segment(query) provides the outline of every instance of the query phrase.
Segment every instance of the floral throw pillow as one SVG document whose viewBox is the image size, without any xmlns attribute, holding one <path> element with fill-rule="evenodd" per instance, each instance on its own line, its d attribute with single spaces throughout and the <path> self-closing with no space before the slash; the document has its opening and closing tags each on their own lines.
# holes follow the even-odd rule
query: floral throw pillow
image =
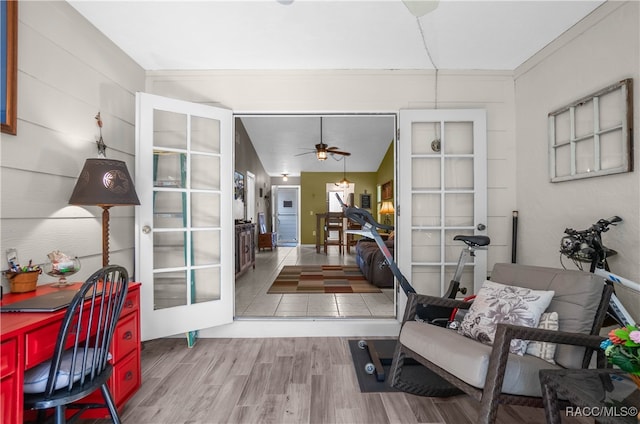
<svg viewBox="0 0 640 424">
<path fill-rule="evenodd" d="M 554 291 L 544 291 L 506 285 L 490 281 L 485 281 L 476 296 L 473 303 L 458 329 L 458 333 L 486 344 L 492 344 L 498 324 L 504 323 L 529 327 L 537 327 L 541 316 L 548 306 L 554 295 Z M 522 355 L 526 352 L 528 340 L 515 339 L 511 341 L 510 352 Z"/>
</svg>

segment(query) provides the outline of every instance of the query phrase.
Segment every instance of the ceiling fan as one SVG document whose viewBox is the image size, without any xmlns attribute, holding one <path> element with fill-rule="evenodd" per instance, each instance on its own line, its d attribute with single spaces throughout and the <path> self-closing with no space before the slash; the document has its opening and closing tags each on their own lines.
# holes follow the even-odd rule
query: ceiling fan
<svg viewBox="0 0 640 424">
<path fill-rule="evenodd" d="M 299 156 L 311 153 L 315 153 L 316 157 L 319 161 L 323 161 L 327 159 L 328 155 L 335 155 L 350 156 L 351 153 L 344 151 L 339 150 L 339 147 L 332 146 L 330 147 L 323 142 L 322 129 L 322 117 L 320 117 L 320 143 L 315 145 L 315 149 L 307 152 L 296 155 L 294 156 Z"/>
</svg>

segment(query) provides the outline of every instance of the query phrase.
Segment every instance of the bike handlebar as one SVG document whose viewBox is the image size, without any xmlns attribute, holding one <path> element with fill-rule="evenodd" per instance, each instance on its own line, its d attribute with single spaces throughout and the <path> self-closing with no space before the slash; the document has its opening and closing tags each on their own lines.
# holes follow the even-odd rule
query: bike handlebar
<svg viewBox="0 0 640 424">
<path fill-rule="evenodd" d="M 618 216 L 613 216 L 606 219 L 599 219 L 597 222 L 587 229 L 583 230 L 575 230 L 571 228 L 566 228 L 564 232 L 569 235 L 576 236 L 588 236 L 592 234 L 599 234 L 608 231 L 610 225 L 615 225 L 623 220 Z"/>
<path fill-rule="evenodd" d="M 565 236 L 561 239 L 560 248 L 560 253 L 574 260 L 582 262 L 591 262 L 599 257 L 603 258 L 615 254 L 615 251 L 609 249 L 602 245 L 602 242 L 600 237 L 601 233 L 608 231 L 610 225 L 615 225 L 623 220 L 616 215 L 606 219 L 600 219 L 590 227 L 584 230 L 575 230 L 571 228 L 565 228 Z"/>
</svg>

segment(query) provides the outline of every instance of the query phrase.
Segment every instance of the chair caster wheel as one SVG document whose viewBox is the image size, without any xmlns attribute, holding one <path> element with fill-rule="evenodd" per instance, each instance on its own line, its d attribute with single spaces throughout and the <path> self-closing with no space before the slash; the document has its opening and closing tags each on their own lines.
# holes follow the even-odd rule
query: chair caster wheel
<svg viewBox="0 0 640 424">
<path fill-rule="evenodd" d="M 367 346 L 367 342 L 364 340 L 359 340 L 358 343 L 358 347 L 361 349 L 365 349 Z"/>
<path fill-rule="evenodd" d="M 370 375 L 372 375 L 375 371 L 375 365 L 372 363 L 367 363 L 365 366 L 365 372 Z"/>
</svg>

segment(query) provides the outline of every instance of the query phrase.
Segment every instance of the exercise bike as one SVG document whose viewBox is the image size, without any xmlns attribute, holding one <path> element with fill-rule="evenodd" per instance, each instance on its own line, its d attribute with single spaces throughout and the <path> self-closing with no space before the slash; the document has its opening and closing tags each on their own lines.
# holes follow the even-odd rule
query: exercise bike
<svg viewBox="0 0 640 424">
<path fill-rule="evenodd" d="M 375 240 L 394 276 L 407 296 L 416 291 L 399 269 L 394 259 L 379 233 L 378 229 L 390 231 L 395 227 L 378 223 L 368 211 L 354 207 L 347 207 L 337 193 L 336 195 L 346 217 L 361 226 L 361 230 L 347 230 L 347 233 L 360 235 Z M 448 288 L 443 297 L 455 299 L 458 293 L 466 294 L 467 289 L 459 286 L 464 268 L 470 257 L 475 257 L 475 251 L 480 249 L 485 250 L 490 243 L 490 238 L 486 236 L 477 236 L 455 235 L 454 240 L 464 242 L 466 246 L 462 249 L 453 278 L 450 282 Z M 357 345 L 361 349 L 366 349 L 371 360 L 365 366 L 365 373 L 370 374 L 375 374 L 378 381 L 384 381 L 386 377 L 383 365 L 391 364 L 393 353 L 383 355 L 376 349 L 375 342 L 370 340 L 360 340 Z M 434 325 L 447 326 L 453 314 L 453 308 L 419 305 L 416 314 L 416 319 Z"/>
</svg>

